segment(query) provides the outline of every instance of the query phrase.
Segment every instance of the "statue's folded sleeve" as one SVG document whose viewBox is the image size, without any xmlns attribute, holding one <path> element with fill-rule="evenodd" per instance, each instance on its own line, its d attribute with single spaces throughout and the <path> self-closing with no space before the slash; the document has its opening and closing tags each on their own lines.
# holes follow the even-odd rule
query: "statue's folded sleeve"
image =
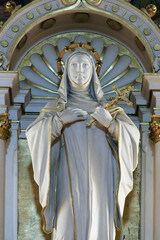
<svg viewBox="0 0 160 240">
<path fill-rule="evenodd" d="M 34 178 L 39 187 L 39 199 L 42 209 L 44 217 L 43 219 L 45 223 L 44 226 L 44 231 L 51 232 L 50 226 L 53 225 L 52 222 L 54 220 L 55 212 L 55 203 L 56 199 L 55 196 L 55 192 L 57 181 L 55 171 L 58 166 L 59 155 L 60 149 L 60 140 L 59 136 L 61 132 L 61 127 L 59 123 L 54 122 L 54 117 L 55 113 L 50 113 L 47 111 L 43 111 L 39 116 L 26 130 L 26 135 L 31 155 L 34 175 Z M 53 143 L 54 140 L 54 145 Z"/>
</svg>

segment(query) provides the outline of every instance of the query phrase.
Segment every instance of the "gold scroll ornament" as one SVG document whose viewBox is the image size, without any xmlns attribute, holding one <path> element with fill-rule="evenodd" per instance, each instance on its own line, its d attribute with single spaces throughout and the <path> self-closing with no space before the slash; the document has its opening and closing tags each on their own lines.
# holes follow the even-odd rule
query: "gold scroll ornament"
<svg viewBox="0 0 160 240">
<path fill-rule="evenodd" d="M 113 85 L 112 88 L 116 93 L 117 95 L 111 102 L 106 104 L 106 108 L 104 109 L 108 110 L 116 104 L 121 100 L 125 101 L 127 104 L 127 105 L 131 107 L 134 104 L 125 96 L 128 95 L 132 90 L 133 92 L 133 88 L 135 87 L 131 86 L 128 86 L 130 87 L 126 88 L 121 92 L 116 85 Z M 96 121 L 96 119 L 92 118 L 91 120 L 86 123 L 87 127 L 90 127 L 92 123 Z"/>
<path fill-rule="evenodd" d="M 12 121 L 8 120 L 9 114 L 7 113 L 2 113 L 4 114 L 0 114 L 0 139 L 7 141 L 6 140 L 10 137 L 10 132 L 9 130 L 11 126 L 11 122 Z"/>
<path fill-rule="evenodd" d="M 150 122 L 150 128 L 149 126 L 150 134 L 150 136 L 149 134 L 151 140 L 155 143 L 159 142 L 160 140 L 160 116 L 154 115 L 151 116 L 152 122 Z"/>
</svg>

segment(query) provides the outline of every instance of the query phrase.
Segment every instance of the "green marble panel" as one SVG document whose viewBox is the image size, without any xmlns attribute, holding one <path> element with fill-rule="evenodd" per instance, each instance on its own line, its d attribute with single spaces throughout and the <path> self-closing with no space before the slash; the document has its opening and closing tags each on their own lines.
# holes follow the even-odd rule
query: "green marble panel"
<svg viewBox="0 0 160 240">
<path fill-rule="evenodd" d="M 133 191 L 127 196 L 125 206 L 124 214 L 123 219 L 124 227 L 122 232 L 117 232 L 117 235 L 116 240 L 140 240 L 140 198 L 141 190 L 140 192 L 141 182 L 141 164 L 140 153 L 139 155 L 139 161 L 138 166 L 134 173 L 134 182 Z"/>
<path fill-rule="evenodd" d="M 33 179 L 33 174 L 29 149 L 26 140 L 19 139 L 19 150 L 18 173 L 18 240 L 50 240 L 50 235 L 43 234 L 42 229 L 41 211 L 41 207 L 39 203 L 38 194 L 38 188 L 36 184 Z M 139 164 L 134 174 L 134 189 L 127 198 L 125 207 L 124 218 L 124 228 L 122 232 L 117 232 L 116 240 L 139 240 L 140 238 L 140 190 L 141 168 L 141 163 L 139 160 Z"/>
<path fill-rule="evenodd" d="M 40 204 L 39 203 L 38 191 L 38 187 L 36 183 L 34 182 L 33 177 L 33 173 L 30 154 L 27 142 L 27 140 L 22 140 L 21 138 L 19 141 L 19 146 L 18 175 L 18 240 L 50 240 L 50 235 L 43 234 L 42 229 L 41 208 Z"/>
</svg>

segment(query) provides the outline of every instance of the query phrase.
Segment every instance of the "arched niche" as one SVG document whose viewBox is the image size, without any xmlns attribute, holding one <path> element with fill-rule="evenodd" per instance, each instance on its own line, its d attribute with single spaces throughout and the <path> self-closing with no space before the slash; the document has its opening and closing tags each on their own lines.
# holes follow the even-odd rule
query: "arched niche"
<svg viewBox="0 0 160 240">
<path fill-rule="evenodd" d="M 84 34 L 96 34 L 109 39 L 110 43 L 114 41 L 125 49 L 130 51 L 137 63 L 141 67 L 141 72 L 152 73 L 154 72 L 153 66 L 154 58 L 160 54 L 159 30 L 151 20 L 142 12 L 123 0 L 91 1 L 68 1 L 64 0 L 50 1 L 43 0 L 41 1 L 34 1 L 18 11 L 9 19 L 1 30 L 0 41 L 0 51 L 7 57 L 9 64 L 9 71 L 1 73 L 6 74 L 7 78 L 13 79 L 12 85 L 0 85 L 10 88 L 6 94 L 6 108 L 3 104 L 3 108 L 10 113 L 12 124 L 12 135 L 10 143 L 15 147 L 9 146 L 6 158 L 6 179 L 5 224 L 5 240 L 9 239 L 13 240 L 17 239 L 17 193 L 17 163 L 18 159 L 17 154 L 18 143 L 17 138 L 21 139 L 25 138 L 24 132 L 27 125 L 35 119 L 39 111 L 48 100 L 44 99 L 40 101 L 33 98 L 30 89 L 21 88 L 19 81 L 22 76 L 17 77 L 17 72 L 27 64 L 24 60 L 41 43 L 53 38 L 60 38 L 60 35 L 73 33 Z M 138 105 L 142 105 L 147 106 L 148 103 L 141 98 L 139 98 L 130 112 L 135 123 L 139 126 L 140 119 L 137 115 L 137 111 Z M 141 240 L 151 240 L 153 226 L 147 238 L 143 231 L 143 225 L 147 226 L 144 213 L 143 219 L 136 221 L 138 225 L 141 220 L 141 229 L 137 226 L 137 231 L 141 231 Z M 20 160 L 25 150 L 27 152 L 27 145 L 20 140 L 19 147 Z M 136 174 L 138 180 L 135 184 L 140 185 L 140 170 Z M 22 168 L 21 175 L 21 180 L 25 178 L 23 170 L 27 172 L 26 168 Z M 18 125 L 20 121 L 21 127 L 21 132 L 18 138 Z M 137 193 L 136 202 L 141 194 Z M 153 224 L 152 217 L 149 223 Z M 138 93 L 141 97 L 140 87 Z M 25 163 L 25 157 L 21 163 Z M 10 194 L 13 193 L 13 201 Z M 147 227 L 145 227 L 145 233 L 147 232 Z M 140 235 L 138 232 L 138 237 L 140 240 Z M 130 202 L 132 197 L 127 201 Z M 137 206 L 140 207 L 139 201 Z M 128 215 L 125 216 L 127 221 Z M 139 192 L 141 187 L 138 187 Z M 31 196 L 34 200 L 34 195 Z M 19 180 L 19 187 L 21 183 Z M 9 91 L 12 93 L 10 96 Z"/>
<path fill-rule="evenodd" d="M 78 31 L 95 32 L 115 39 L 122 43 L 133 52 L 144 66 L 146 72 L 150 72 L 153 70 L 152 66 L 154 57 L 158 55 L 160 51 L 159 49 L 158 36 L 158 30 L 154 23 L 143 13 L 125 1 L 99 1 L 96 7 L 92 1 L 75 1 L 75 3 L 67 7 L 68 2 L 63 2 L 65 5 L 59 0 L 54 2 L 48 1 L 35 1 L 21 9 L 8 20 L 1 31 L 1 44 L 0 51 L 6 55 L 10 64 L 10 70 L 14 70 L 20 58 L 36 44 L 49 36 L 55 35 L 66 32 Z M 50 27 L 48 29 L 44 29 L 44 23 L 52 19 L 53 19 L 53 24 L 50 23 Z"/>
</svg>

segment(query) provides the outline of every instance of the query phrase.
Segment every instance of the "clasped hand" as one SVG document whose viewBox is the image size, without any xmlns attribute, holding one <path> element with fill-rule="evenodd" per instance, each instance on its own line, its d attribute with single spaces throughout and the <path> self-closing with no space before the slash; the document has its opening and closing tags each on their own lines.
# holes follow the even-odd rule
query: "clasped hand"
<svg viewBox="0 0 160 240">
<path fill-rule="evenodd" d="M 94 113 L 90 115 L 95 119 L 102 125 L 106 127 L 108 127 L 108 126 L 113 119 L 110 113 L 108 112 L 110 111 L 108 111 L 101 106 L 100 106 L 96 108 Z"/>
<path fill-rule="evenodd" d="M 72 109 L 70 107 L 66 108 L 63 112 L 57 113 L 57 114 L 60 118 L 64 124 L 73 123 L 71 122 L 86 120 L 87 114 L 87 112 L 83 110 L 78 108 Z"/>
<path fill-rule="evenodd" d="M 56 114 L 60 117 L 60 118 L 64 124 L 73 123 L 71 122 L 80 121 L 86 120 L 87 114 L 88 114 L 87 112 L 83 110 L 78 108 L 72 109 L 69 107 L 62 112 Z M 112 120 L 113 119 L 110 113 L 105 109 L 101 106 L 100 106 L 96 108 L 95 111 L 91 116 L 95 119 L 102 125 L 106 127 L 108 126 L 108 125 Z"/>
</svg>

